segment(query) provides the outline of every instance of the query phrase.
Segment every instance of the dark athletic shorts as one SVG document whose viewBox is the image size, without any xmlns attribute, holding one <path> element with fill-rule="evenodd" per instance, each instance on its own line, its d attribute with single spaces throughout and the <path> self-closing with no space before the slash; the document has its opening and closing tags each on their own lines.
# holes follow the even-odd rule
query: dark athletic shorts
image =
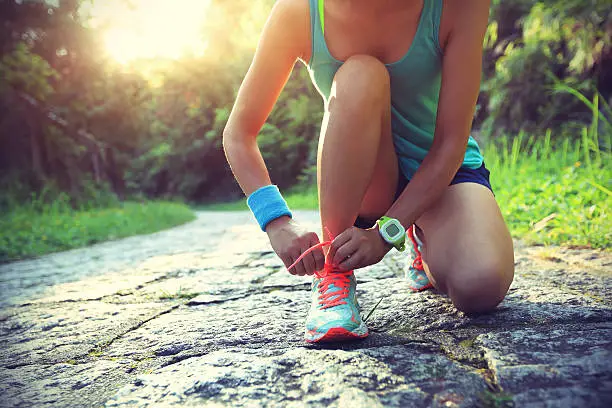
<svg viewBox="0 0 612 408">
<path fill-rule="evenodd" d="M 480 168 L 474 169 L 460 167 L 450 184 L 451 185 L 470 182 L 480 184 L 484 186 L 493 192 L 489 179 L 490 173 L 483 162 Z M 400 170 L 399 174 L 397 187 L 395 195 L 395 201 L 399 197 L 409 182 Z M 372 228 L 376 223 L 364 219 L 358 216 L 353 226 L 364 229 Z"/>
</svg>

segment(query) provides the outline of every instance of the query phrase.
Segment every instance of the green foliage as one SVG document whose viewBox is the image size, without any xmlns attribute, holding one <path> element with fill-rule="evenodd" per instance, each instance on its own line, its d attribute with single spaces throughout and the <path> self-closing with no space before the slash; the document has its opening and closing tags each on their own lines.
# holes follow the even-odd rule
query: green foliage
<svg viewBox="0 0 612 408">
<path fill-rule="evenodd" d="M 612 240 L 612 208 L 609 190 L 612 186 L 612 168 L 603 161 L 610 160 L 610 152 L 588 152 L 585 146 L 592 145 L 587 138 L 573 142 L 566 138 L 556 149 L 551 148 L 550 137 L 540 141 L 533 138 L 525 139 L 518 137 L 510 146 L 490 144 L 485 151 L 487 166 L 491 169 L 493 187 L 504 216 L 514 236 L 532 243 L 576 245 L 604 248 L 609 247 Z"/>
<path fill-rule="evenodd" d="M 482 88 L 485 93 L 485 114 L 481 114 L 484 133 L 490 135 L 509 133 L 514 134 L 521 130 L 536 134 L 543 134 L 547 128 L 562 129 L 568 121 L 584 121 L 590 119 L 590 113 L 576 100 L 567 95 L 552 93 L 558 77 L 563 84 L 592 95 L 598 87 L 608 95 L 612 92 L 612 84 L 601 81 L 602 72 L 612 68 L 609 58 L 612 53 L 612 22 L 607 25 L 606 19 L 612 11 L 612 6 L 608 1 L 599 0 L 592 2 L 566 1 L 548 1 L 535 2 L 514 1 L 510 2 L 495 2 L 492 15 L 494 22 L 490 25 L 485 44 L 486 48 L 485 80 Z M 514 30 L 504 29 L 505 33 L 498 33 L 499 23 L 512 14 L 512 10 L 519 13 Z"/>
<path fill-rule="evenodd" d="M 4 180 L 0 180 L 0 213 L 10 212 L 24 206 L 33 211 L 42 212 L 50 208 L 60 209 L 62 211 L 69 211 L 74 209 L 83 210 L 100 208 L 113 207 L 120 205 L 120 201 L 116 194 L 106 185 L 100 185 L 95 183 L 90 180 L 83 180 L 79 187 L 78 192 L 73 194 L 69 194 L 61 189 L 55 182 L 50 181 L 43 185 L 38 192 L 33 192 L 27 184 L 17 182 L 10 178 Z"/>
<path fill-rule="evenodd" d="M 605 102 L 600 107 L 598 94 L 590 101 L 578 91 L 558 83 L 556 91 L 568 93 L 585 105 L 590 110 L 592 118 L 590 127 L 581 128 L 581 138 L 576 140 L 565 139 L 561 142 L 551 142 L 551 130 L 547 132 L 543 140 L 536 140 L 532 137 L 525 140 L 523 132 L 513 139 L 511 147 L 507 146 L 507 139 L 502 139 L 503 144 L 490 144 L 485 151 L 488 165 L 492 173 L 492 183 L 495 188 L 500 187 L 496 195 L 506 219 L 514 235 L 522 237 L 529 242 L 573 244 L 607 248 L 612 241 L 612 165 L 612 124 L 605 118 L 600 119 L 600 111 L 610 113 L 610 108 Z"/>
<path fill-rule="evenodd" d="M 12 52 L 5 54 L 0 61 L 0 76 L 4 81 L 15 89 L 25 92 L 37 99 L 44 100 L 54 91 L 49 82 L 60 77 L 58 72 L 50 66 L 47 60 L 32 52 L 25 43 L 21 42 L 16 44 Z"/>
<path fill-rule="evenodd" d="M 234 188 L 234 183 L 223 153 L 221 144 L 223 129 L 227 120 L 235 96 L 234 89 L 238 87 L 240 75 L 219 62 L 183 61 L 171 62 L 173 76 L 164 78 L 164 88 L 155 88 L 148 104 L 149 127 L 149 138 L 143 142 L 141 154 L 134 158 L 126 173 L 126 179 L 130 188 L 137 191 L 141 191 L 150 196 L 180 196 L 192 200 L 199 200 Z M 201 81 L 194 87 L 194 78 L 219 78 L 219 81 Z M 228 71 L 234 75 L 228 77 Z"/>
<path fill-rule="evenodd" d="M 22 206 L 0 216 L 0 262 L 41 255 L 47 253 L 89 245 L 97 242 L 134 235 L 151 233 L 192 220 L 196 217 L 189 208 L 181 204 L 166 202 L 127 202 L 108 208 L 96 208 L 74 211 L 68 202 L 67 196 L 62 196 L 50 204 L 42 205 L 40 200 L 35 200 L 28 206 Z"/>
</svg>

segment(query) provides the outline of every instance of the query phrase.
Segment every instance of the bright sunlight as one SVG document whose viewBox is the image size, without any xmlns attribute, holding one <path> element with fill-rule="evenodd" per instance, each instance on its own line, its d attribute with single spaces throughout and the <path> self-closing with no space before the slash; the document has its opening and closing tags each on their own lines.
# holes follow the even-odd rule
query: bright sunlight
<svg viewBox="0 0 612 408">
<path fill-rule="evenodd" d="M 186 54 L 201 55 L 206 48 L 206 41 L 202 28 L 207 8 L 209 4 L 209 0 L 132 0 L 128 2 L 124 0 L 106 0 L 102 1 L 94 1 L 84 12 L 90 15 L 92 25 L 103 27 L 105 31 L 104 38 L 104 44 L 109 54 L 117 61 L 124 64 L 138 59 L 159 58 L 177 59 Z"/>
</svg>

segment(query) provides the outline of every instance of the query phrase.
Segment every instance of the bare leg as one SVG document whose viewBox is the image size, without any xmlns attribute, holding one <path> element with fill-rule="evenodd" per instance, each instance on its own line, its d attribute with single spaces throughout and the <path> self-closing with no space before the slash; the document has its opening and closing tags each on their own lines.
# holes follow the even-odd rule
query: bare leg
<svg viewBox="0 0 612 408">
<path fill-rule="evenodd" d="M 387 210 L 393 202 L 398 177 L 397 160 L 391 136 L 390 121 L 390 86 L 389 77 L 386 67 L 375 58 L 367 56 L 355 56 L 348 59 L 337 72 L 323 122 L 318 152 L 318 185 L 321 219 L 323 227 L 327 227 L 331 234 L 335 236 L 352 226 L 358 214 L 371 218 L 377 218 Z M 328 239 L 325 230 L 323 236 Z"/>
<path fill-rule="evenodd" d="M 426 270 L 436 288 L 448 294 L 456 307 L 462 311 L 470 313 L 486 312 L 492 309 L 502 301 L 513 279 L 514 269 L 513 243 L 493 194 L 484 186 L 474 183 L 462 183 L 449 187 L 438 202 L 418 219 L 417 224 L 424 234 L 419 236 L 424 242 L 423 255 Z"/>
<path fill-rule="evenodd" d="M 352 226 L 358 214 L 383 214 L 393 201 L 398 176 L 397 163 L 390 130 L 390 81 L 386 67 L 375 58 L 367 56 L 355 56 L 348 59 L 336 73 L 322 128 L 318 153 L 318 182 L 321 220 L 324 228 L 323 237 L 329 239 L 327 231 L 334 237 Z M 369 331 L 361 318 L 356 300 L 356 279 L 350 271 L 345 273 L 330 273 L 316 280 L 318 290 L 312 292 L 311 305 L 306 322 L 305 339 L 310 342 L 333 341 L 366 337 Z"/>
</svg>

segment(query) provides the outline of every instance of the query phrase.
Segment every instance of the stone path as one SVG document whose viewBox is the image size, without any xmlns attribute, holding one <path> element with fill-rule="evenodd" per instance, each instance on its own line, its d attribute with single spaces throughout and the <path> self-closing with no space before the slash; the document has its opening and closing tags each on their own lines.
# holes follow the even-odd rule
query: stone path
<svg viewBox="0 0 612 408">
<path fill-rule="evenodd" d="M 517 246 L 516 251 L 516 278 L 507 298 L 493 314 L 469 318 L 456 311 L 445 297 L 431 292 L 412 294 L 399 276 L 406 260 L 397 254 L 388 256 L 378 265 L 358 271 L 358 292 L 365 315 L 382 299 L 368 321 L 372 334 L 364 341 L 324 347 L 308 346 L 301 338 L 308 301 L 309 281 L 287 274 L 248 213 L 200 213 L 196 222 L 149 236 L 134 237 L 12 264 L 0 265 L 0 342 L 0 384 L 2 391 L 0 406 L 109 407 L 220 406 L 457 407 L 607 407 L 612 406 L 612 254 L 599 251 Z M 317 215 L 311 212 L 297 212 L 296 220 L 316 226 Z"/>
</svg>

